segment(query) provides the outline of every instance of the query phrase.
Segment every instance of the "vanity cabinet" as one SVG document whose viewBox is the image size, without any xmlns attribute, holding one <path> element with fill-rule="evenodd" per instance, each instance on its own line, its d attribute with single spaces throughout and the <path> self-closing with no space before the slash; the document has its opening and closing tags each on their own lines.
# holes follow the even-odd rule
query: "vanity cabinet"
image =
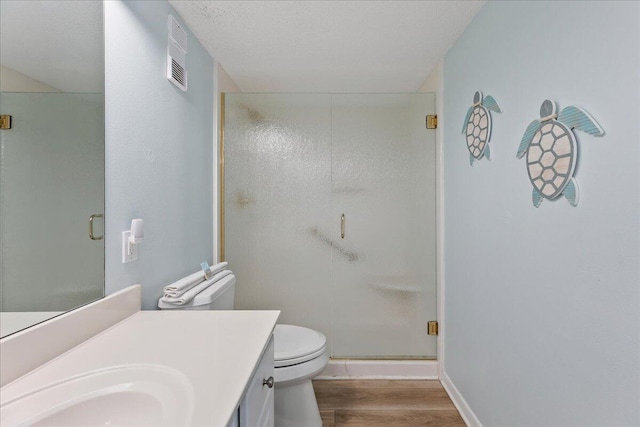
<svg viewBox="0 0 640 427">
<path fill-rule="evenodd" d="M 34 419 L 41 420 L 40 424 L 59 425 L 62 418 L 70 425 L 107 425 L 115 421 L 119 425 L 273 427 L 275 418 L 273 381 L 274 371 L 273 332 L 280 312 L 276 311 L 213 310 L 209 311 L 140 311 L 141 287 L 136 285 L 61 316 L 48 320 L 21 333 L 4 338 L 0 346 L 1 379 L 6 382 L 0 389 L 0 425 L 32 425 Z M 136 404 L 122 405 L 131 393 L 131 386 L 138 396 Z M 96 393 L 105 398 L 95 399 Z"/>
<path fill-rule="evenodd" d="M 272 336 L 254 374 L 246 388 L 246 392 L 237 411 L 237 416 L 229 423 L 228 427 L 274 427 L 274 389 L 275 385 L 274 376 L 274 338 Z"/>
</svg>

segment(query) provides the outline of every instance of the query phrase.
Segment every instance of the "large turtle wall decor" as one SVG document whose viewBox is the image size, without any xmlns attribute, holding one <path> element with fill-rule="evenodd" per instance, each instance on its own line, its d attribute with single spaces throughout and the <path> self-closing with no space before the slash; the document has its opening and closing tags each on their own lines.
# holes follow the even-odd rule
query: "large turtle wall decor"
<svg viewBox="0 0 640 427">
<path fill-rule="evenodd" d="M 479 91 L 474 94 L 473 104 L 468 110 L 464 122 L 461 134 L 465 134 L 467 146 L 470 153 L 470 163 L 472 167 L 475 160 L 480 160 L 484 155 L 489 161 L 491 158 L 489 143 L 491 135 L 492 121 L 490 110 L 501 113 L 502 111 L 496 100 L 491 96 L 487 96 L 483 98 L 482 92 Z"/>
<path fill-rule="evenodd" d="M 527 169 L 530 181 L 533 186 L 532 195 L 532 200 L 534 207 L 538 208 L 544 198 L 552 200 L 563 194 L 572 206 L 577 206 L 579 199 L 579 190 L 577 182 L 573 176 L 578 157 L 578 145 L 572 129 L 577 129 L 595 136 L 602 136 L 605 132 L 596 121 L 585 111 L 578 107 L 572 106 L 565 107 L 558 115 L 556 102 L 546 99 L 540 107 L 540 114 L 541 118 L 530 123 L 522 138 L 516 157 L 521 159 L 526 153 Z"/>
</svg>

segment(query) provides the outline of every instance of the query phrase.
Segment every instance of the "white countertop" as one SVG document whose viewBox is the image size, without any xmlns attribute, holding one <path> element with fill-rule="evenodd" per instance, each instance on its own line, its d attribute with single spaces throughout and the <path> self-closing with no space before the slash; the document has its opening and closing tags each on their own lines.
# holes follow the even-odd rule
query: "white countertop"
<svg viewBox="0 0 640 427">
<path fill-rule="evenodd" d="M 0 312 L 0 337 L 3 337 L 31 326 L 56 316 L 62 313 L 62 311 L 52 311 L 48 312 Z"/>
<path fill-rule="evenodd" d="M 190 426 L 226 426 L 240 402 L 246 387 L 268 342 L 279 315 L 280 311 L 141 311 L 124 320 L 2 388 L 2 401 L 12 399 L 48 384 L 90 371 L 108 367 L 133 364 L 150 364 L 163 365 L 177 370 L 184 374 L 192 384 L 195 394 L 195 404 Z"/>
</svg>

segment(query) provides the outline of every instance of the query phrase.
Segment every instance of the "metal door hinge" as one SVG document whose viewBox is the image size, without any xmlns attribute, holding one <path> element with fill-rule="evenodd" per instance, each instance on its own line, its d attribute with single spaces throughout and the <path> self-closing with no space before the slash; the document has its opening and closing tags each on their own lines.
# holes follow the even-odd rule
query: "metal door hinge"
<svg viewBox="0 0 640 427">
<path fill-rule="evenodd" d="M 438 125 L 438 119 L 437 115 L 427 115 L 426 118 L 426 128 L 429 129 L 436 129 Z"/>
<path fill-rule="evenodd" d="M 9 115 L 0 115 L 0 129 L 11 129 L 11 121 L 12 117 Z"/>
<path fill-rule="evenodd" d="M 436 321 L 429 321 L 428 324 L 428 335 L 433 335 L 437 336 L 438 334 L 438 322 Z"/>
</svg>

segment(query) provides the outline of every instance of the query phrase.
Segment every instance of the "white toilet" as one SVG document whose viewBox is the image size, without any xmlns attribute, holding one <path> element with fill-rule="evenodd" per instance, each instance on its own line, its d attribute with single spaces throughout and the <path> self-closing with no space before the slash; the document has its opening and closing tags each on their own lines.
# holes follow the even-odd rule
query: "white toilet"
<svg viewBox="0 0 640 427">
<path fill-rule="evenodd" d="M 311 380 L 323 370 L 328 362 L 328 352 L 326 344 L 326 337 L 321 333 L 311 329 L 298 326 L 280 324 L 275 327 L 274 336 L 275 396 L 275 427 L 321 427 L 322 423 Z M 236 278 L 233 274 L 225 277 L 197 295 L 191 302 L 182 306 L 169 305 L 161 300 L 157 304 L 160 309 L 204 310 L 233 310 Z"/>
</svg>

